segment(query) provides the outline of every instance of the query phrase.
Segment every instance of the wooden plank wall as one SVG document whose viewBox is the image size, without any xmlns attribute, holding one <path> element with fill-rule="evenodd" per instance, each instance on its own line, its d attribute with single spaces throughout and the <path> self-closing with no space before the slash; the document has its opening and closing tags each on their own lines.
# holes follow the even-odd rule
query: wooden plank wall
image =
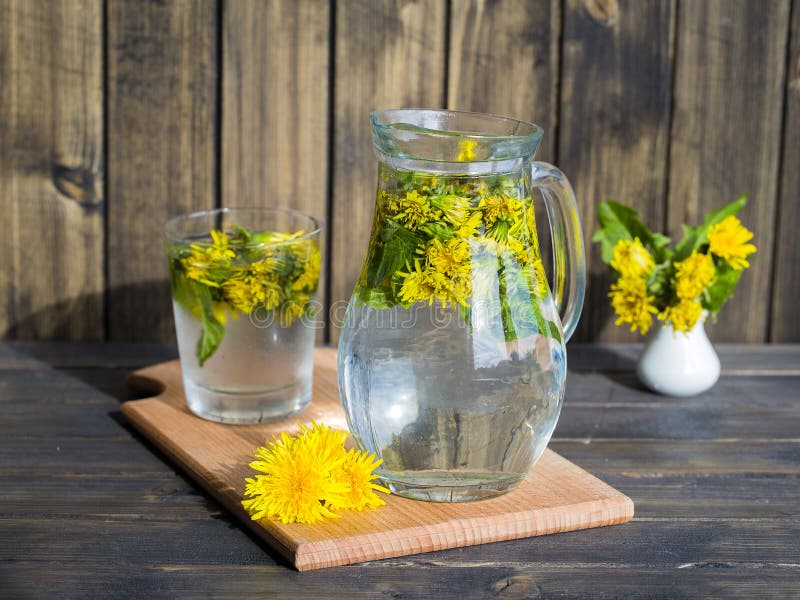
<svg viewBox="0 0 800 600">
<path fill-rule="evenodd" d="M 371 225 L 376 169 L 366 115 L 378 107 L 422 106 L 491 112 L 535 120 L 547 131 L 538 159 L 554 162 L 568 174 L 577 192 L 587 239 L 595 228 L 596 203 L 611 197 L 635 206 L 653 227 L 669 233 L 744 192 L 751 198 L 743 219 L 755 232 L 759 253 L 710 335 L 717 341 L 800 342 L 798 265 L 800 261 L 800 74 L 800 0 L 197 0 L 142 2 L 135 0 L 0 0 L 0 206 L 7 220 L 0 242 L 0 335 L 10 339 L 169 340 L 173 337 L 161 225 L 168 217 L 191 210 L 234 205 L 289 206 L 313 213 L 327 220 L 327 277 L 324 300 L 338 320 L 360 267 Z M 576 339 L 619 342 L 636 338 L 614 325 L 606 297 L 609 275 L 592 248 L 587 305 Z M 323 339 L 337 341 L 337 328 L 332 325 Z"/>
</svg>

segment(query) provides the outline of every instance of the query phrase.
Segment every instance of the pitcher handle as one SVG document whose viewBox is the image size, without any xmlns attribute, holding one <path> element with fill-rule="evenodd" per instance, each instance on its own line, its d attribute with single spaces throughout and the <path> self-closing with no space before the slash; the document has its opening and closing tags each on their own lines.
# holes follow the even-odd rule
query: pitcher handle
<svg viewBox="0 0 800 600">
<path fill-rule="evenodd" d="M 552 242 L 553 258 L 553 271 L 552 278 L 555 300 L 562 322 L 565 342 L 572 336 L 579 320 L 583 305 L 586 281 L 586 270 L 583 238 L 575 195 L 567 178 L 559 169 L 549 163 L 533 161 L 531 165 L 531 180 L 533 187 L 539 188 L 543 196 L 548 216 Z"/>
</svg>

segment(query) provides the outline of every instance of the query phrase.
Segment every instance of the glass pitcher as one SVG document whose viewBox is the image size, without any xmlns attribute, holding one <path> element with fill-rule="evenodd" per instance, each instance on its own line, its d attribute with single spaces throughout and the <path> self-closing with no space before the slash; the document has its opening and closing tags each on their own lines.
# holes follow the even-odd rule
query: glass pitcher
<svg viewBox="0 0 800 600">
<path fill-rule="evenodd" d="M 453 502 L 490 498 L 515 488 L 542 454 L 555 427 L 563 399 L 566 371 L 565 343 L 575 329 L 582 307 L 585 285 L 584 245 L 574 194 L 565 176 L 550 164 L 531 161 L 544 132 L 535 124 L 488 115 L 441 110 L 384 110 L 371 113 L 374 146 L 379 162 L 378 190 L 371 236 L 364 264 L 347 309 L 339 343 L 338 370 L 340 393 L 357 447 L 384 460 L 377 473 L 395 494 L 422 500 Z M 537 187 L 544 199 L 552 233 L 554 296 L 542 266 L 531 193 Z"/>
</svg>

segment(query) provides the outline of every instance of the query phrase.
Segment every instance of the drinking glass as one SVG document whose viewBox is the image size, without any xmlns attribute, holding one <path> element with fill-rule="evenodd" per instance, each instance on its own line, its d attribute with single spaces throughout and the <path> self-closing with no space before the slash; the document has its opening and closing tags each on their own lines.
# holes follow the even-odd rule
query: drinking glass
<svg viewBox="0 0 800 600">
<path fill-rule="evenodd" d="M 186 398 L 191 411 L 202 418 L 224 423 L 243 424 L 279 420 L 302 411 L 311 401 L 314 340 L 321 312 L 317 297 L 321 258 L 321 222 L 314 217 L 292 210 L 252 208 L 226 208 L 179 216 L 165 224 L 176 330 Z"/>
</svg>

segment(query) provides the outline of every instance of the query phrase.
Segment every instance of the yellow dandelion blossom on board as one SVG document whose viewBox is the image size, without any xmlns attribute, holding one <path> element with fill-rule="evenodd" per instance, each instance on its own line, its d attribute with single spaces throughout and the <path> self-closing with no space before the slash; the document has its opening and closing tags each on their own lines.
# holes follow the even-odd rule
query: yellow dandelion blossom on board
<svg viewBox="0 0 800 600">
<path fill-rule="evenodd" d="M 305 440 L 305 442 L 315 449 L 317 453 L 331 459 L 338 459 L 347 438 L 347 433 L 341 430 L 337 430 L 325 425 L 312 421 L 311 427 L 302 423 L 298 425 L 299 433 L 299 437 Z"/>
<path fill-rule="evenodd" d="M 652 315 L 658 312 L 653 303 L 654 298 L 648 295 L 646 283 L 644 278 L 622 277 L 612 285 L 609 295 L 613 309 L 617 315 L 616 325 L 630 324 L 632 332 L 638 330 L 643 334 L 647 332 L 651 326 L 653 320 Z"/>
<path fill-rule="evenodd" d="M 727 261 L 733 269 L 738 270 L 749 267 L 749 263 L 746 259 L 751 254 L 755 253 L 757 249 L 755 245 L 748 243 L 753 237 L 753 233 L 741 224 L 740 220 L 734 216 L 728 216 L 718 224 L 711 226 L 708 231 L 709 249 L 711 253 Z"/>
<path fill-rule="evenodd" d="M 713 261 L 712 256 L 694 251 L 691 255 L 684 260 L 680 262 L 675 263 L 676 275 L 675 290 L 679 299 L 686 300 L 694 300 L 707 288 L 714 278 L 716 272 Z"/>
<path fill-rule="evenodd" d="M 252 519 L 275 518 L 284 523 L 315 523 L 327 517 L 337 517 L 336 513 L 332 512 L 321 499 L 337 498 L 348 492 L 346 484 L 333 479 L 331 474 L 341 466 L 345 459 L 344 454 L 331 456 L 328 452 L 320 452 L 314 440 L 303 437 L 293 438 L 284 433 L 280 438 L 257 450 L 256 455 L 257 460 L 250 463 L 250 467 L 265 474 L 246 479 L 245 496 L 250 497 L 242 501 L 242 505 L 250 514 Z"/>
<path fill-rule="evenodd" d="M 351 448 L 346 454 L 345 460 L 334 476 L 337 481 L 344 482 L 348 489 L 347 493 L 338 497 L 329 503 L 332 509 L 344 509 L 361 511 L 366 508 L 376 508 L 385 505 L 385 501 L 374 492 L 391 493 L 388 489 L 374 482 L 378 479 L 378 475 L 372 472 L 384 462 L 376 459 L 375 455 L 359 451 Z"/>
<path fill-rule="evenodd" d="M 256 450 L 256 459 L 249 466 L 262 474 L 246 479 L 245 498 L 241 503 L 254 521 L 263 518 L 277 519 L 284 523 L 314 523 L 328 517 L 337 517 L 336 509 L 360 510 L 382 506 L 386 503 L 375 492 L 391 493 L 388 489 L 374 482 L 378 476 L 372 473 L 381 463 L 374 455 L 355 450 L 346 451 L 344 447 L 347 435 L 344 431 L 335 430 L 328 426 L 312 422 L 312 426 L 300 425 L 297 436 L 284 434 Z"/>
</svg>

